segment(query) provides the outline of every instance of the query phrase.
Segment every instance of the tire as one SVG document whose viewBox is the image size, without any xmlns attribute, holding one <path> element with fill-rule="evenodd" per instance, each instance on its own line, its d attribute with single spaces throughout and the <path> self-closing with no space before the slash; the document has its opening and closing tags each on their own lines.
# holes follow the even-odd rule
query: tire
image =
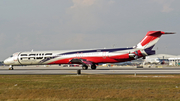
<svg viewBox="0 0 180 101">
<path fill-rule="evenodd" d="M 9 70 L 14 70 L 14 68 L 9 68 Z"/>
<path fill-rule="evenodd" d="M 95 64 L 93 64 L 92 66 L 91 64 L 91 69 L 94 70 L 97 68 Z"/>
<path fill-rule="evenodd" d="M 84 65 L 82 67 L 83 70 L 87 70 L 88 68 L 88 66 Z"/>
</svg>

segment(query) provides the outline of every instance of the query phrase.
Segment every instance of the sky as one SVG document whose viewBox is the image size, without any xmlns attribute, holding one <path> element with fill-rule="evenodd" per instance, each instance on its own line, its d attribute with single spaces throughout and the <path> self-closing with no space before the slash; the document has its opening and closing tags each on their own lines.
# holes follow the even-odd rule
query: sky
<svg viewBox="0 0 180 101">
<path fill-rule="evenodd" d="M 0 0 L 0 60 L 4 60 L 12 54 L 16 52 L 30 51 L 33 49 L 34 51 L 51 50 L 62 50 L 81 49 L 102 48 L 123 47 L 121 48 L 134 46 L 142 40 L 148 31 L 156 31 L 158 30 L 172 32 L 177 32 L 173 35 L 165 35 L 161 37 L 161 38 L 154 48 L 157 52 L 157 54 L 163 54 L 180 55 L 180 11 L 180 0 Z"/>
</svg>

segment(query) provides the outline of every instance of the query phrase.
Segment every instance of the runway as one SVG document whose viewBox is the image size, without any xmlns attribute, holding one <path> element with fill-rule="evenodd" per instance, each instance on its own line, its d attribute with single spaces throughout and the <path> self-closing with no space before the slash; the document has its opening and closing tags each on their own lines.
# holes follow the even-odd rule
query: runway
<svg viewBox="0 0 180 101">
<path fill-rule="evenodd" d="M 97 70 L 91 70 L 90 68 L 87 70 L 82 70 L 82 68 L 80 67 L 68 67 L 54 66 L 50 67 L 36 66 L 17 66 L 19 67 L 14 67 L 14 70 L 8 70 L 9 67 L 0 67 L 0 73 L 1 75 L 5 74 L 8 75 L 31 75 L 35 74 L 42 75 L 40 74 L 49 75 L 77 75 L 77 70 L 81 70 L 81 75 L 94 74 L 132 74 L 136 75 L 141 74 L 180 74 L 180 67 L 172 67 L 154 68 L 145 68 L 127 67 L 98 67 Z"/>
</svg>

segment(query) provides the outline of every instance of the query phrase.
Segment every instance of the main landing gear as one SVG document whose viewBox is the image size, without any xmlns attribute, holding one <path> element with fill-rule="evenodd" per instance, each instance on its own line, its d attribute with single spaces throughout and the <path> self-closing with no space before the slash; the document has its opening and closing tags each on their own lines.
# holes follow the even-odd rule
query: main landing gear
<svg viewBox="0 0 180 101">
<path fill-rule="evenodd" d="M 13 65 L 8 66 L 10 67 L 9 70 L 14 70 Z"/>
<path fill-rule="evenodd" d="M 91 69 L 94 70 L 97 68 L 96 64 L 92 64 L 94 65 L 91 65 Z"/>
<path fill-rule="evenodd" d="M 87 65 L 83 65 L 82 68 L 83 70 L 87 70 L 88 68 L 88 66 Z"/>
<path fill-rule="evenodd" d="M 96 64 L 92 64 L 91 67 L 92 70 L 95 70 L 97 68 Z M 83 65 L 82 68 L 83 70 L 87 70 L 88 68 L 88 66 L 87 65 Z"/>
</svg>

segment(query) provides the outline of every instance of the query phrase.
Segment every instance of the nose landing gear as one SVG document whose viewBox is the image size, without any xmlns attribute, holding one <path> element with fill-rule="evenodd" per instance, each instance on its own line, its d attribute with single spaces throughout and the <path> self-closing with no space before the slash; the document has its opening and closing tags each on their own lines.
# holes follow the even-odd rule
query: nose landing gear
<svg viewBox="0 0 180 101">
<path fill-rule="evenodd" d="M 8 66 L 10 67 L 9 70 L 14 70 L 13 65 Z"/>
</svg>

